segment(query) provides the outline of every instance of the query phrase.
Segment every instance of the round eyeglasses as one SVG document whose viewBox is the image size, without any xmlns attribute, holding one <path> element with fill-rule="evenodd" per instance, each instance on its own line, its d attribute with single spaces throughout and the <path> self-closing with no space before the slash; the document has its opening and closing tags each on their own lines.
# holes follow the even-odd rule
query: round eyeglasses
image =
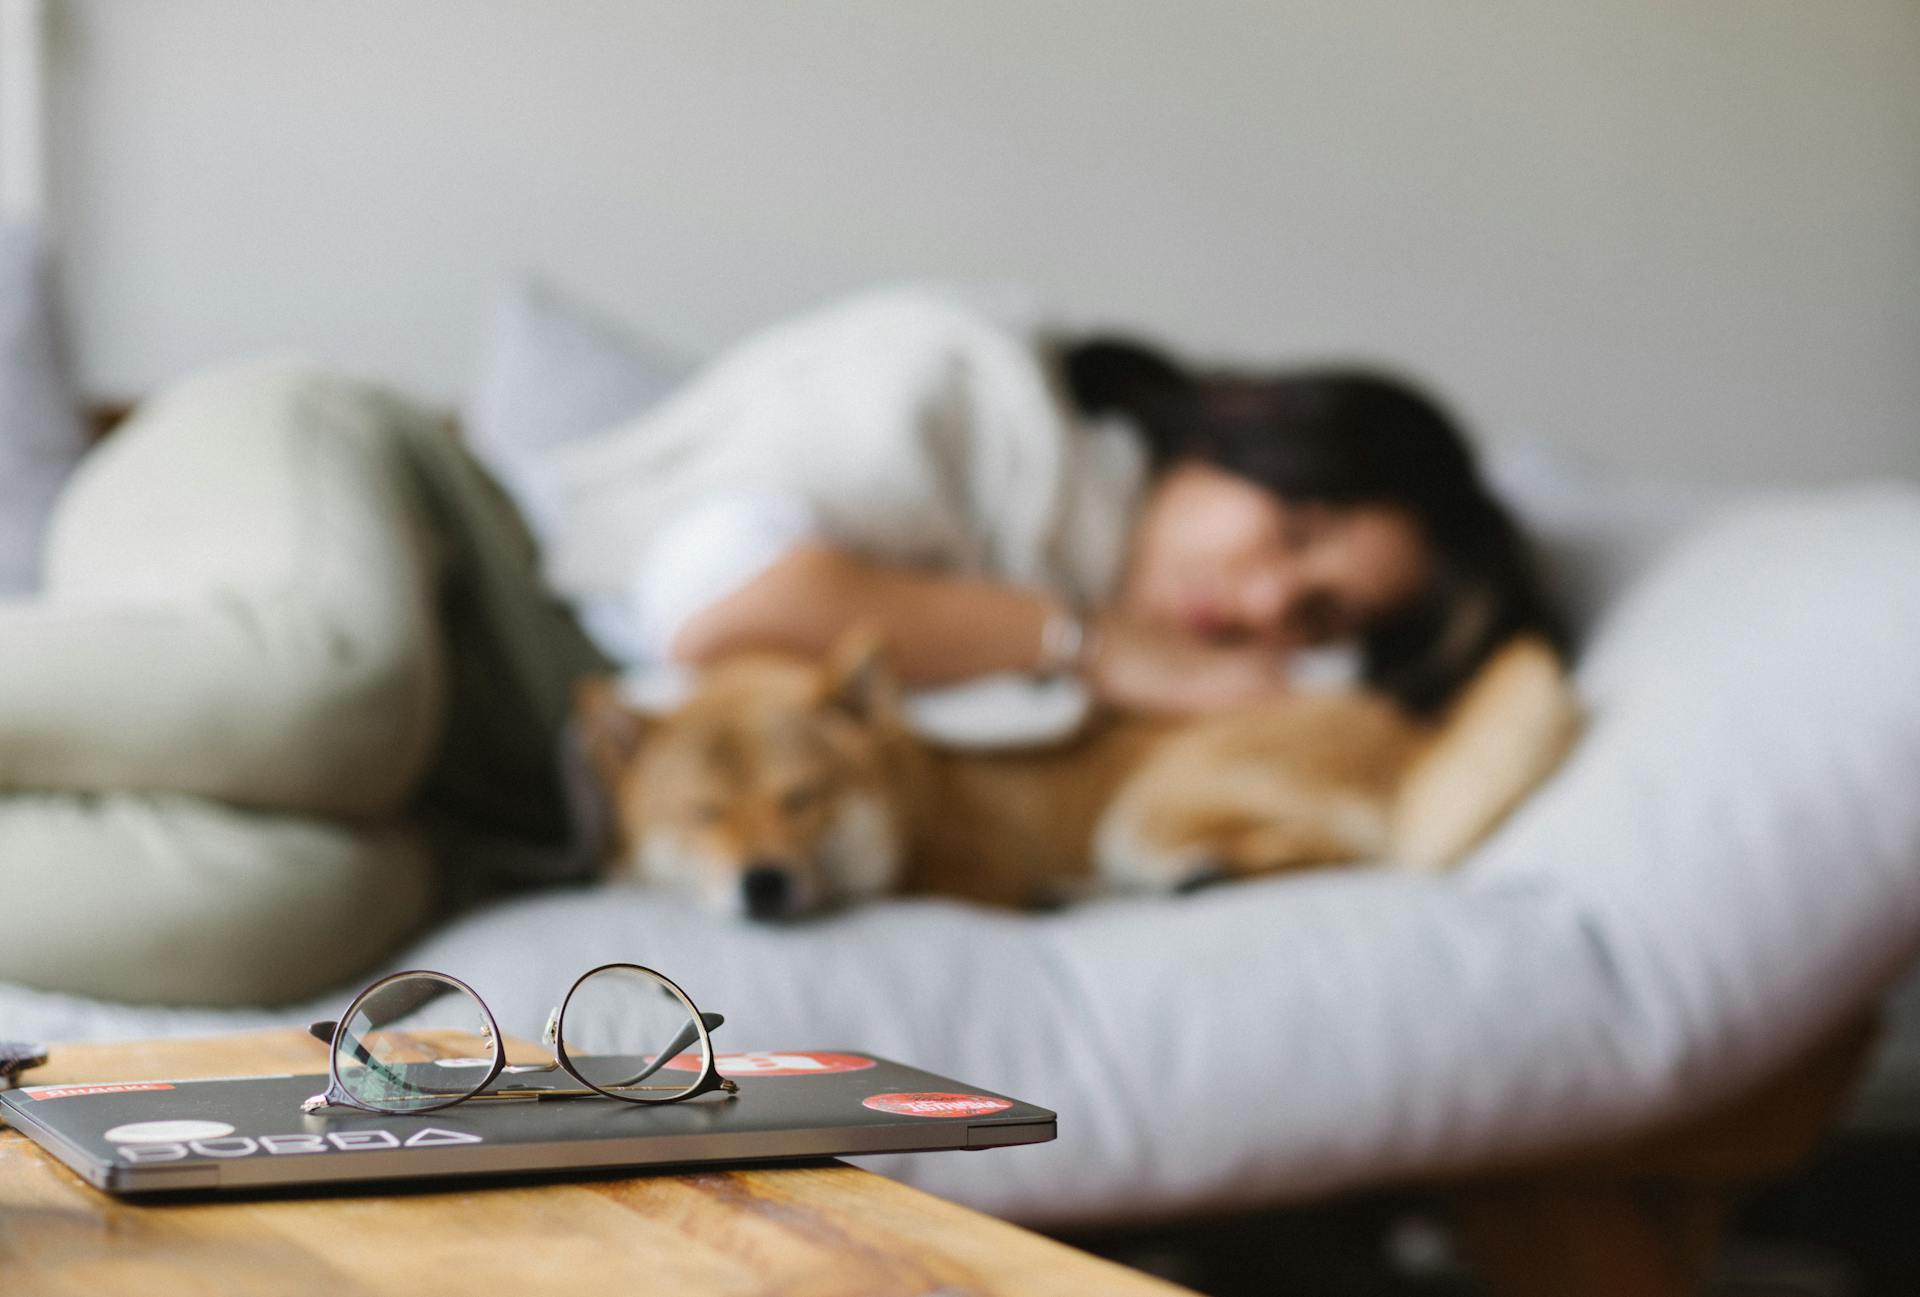
<svg viewBox="0 0 1920 1297">
<path fill-rule="evenodd" d="M 737 1084 L 717 1073 L 710 1035 L 724 1020 L 721 1014 L 700 1012 L 683 990 L 661 973 L 635 964 L 613 963 L 593 968 L 578 978 L 547 1020 L 543 1041 L 555 1052 L 551 1063 L 507 1064 L 502 1036 L 490 1010 L 469 985 L 449 975 L 429 970 L 400 971 L 375 981 L 357 995 L 339 1020 L 312 1023 L 310 1033 L 330 1046 L 329 1086 L 302 1103 L 303 1112 L 339 1105 L 398 1115 L 428 1112 L 471 1100 L 537 1100 L 599 1096 L 637 1104 L 668 1104 L 717 1091 L 737 1094 Z M 530 1078 L 559 1071 L 571 1076 L 585 1088 L 526 1083 Z M 415 1019 L 431 1006 L 430 1028 Z M 516 1083 L 493 1087 L 503 1074 Z M 477 1039 L 486 1053 L 474 1053 Z"/>
</svg>

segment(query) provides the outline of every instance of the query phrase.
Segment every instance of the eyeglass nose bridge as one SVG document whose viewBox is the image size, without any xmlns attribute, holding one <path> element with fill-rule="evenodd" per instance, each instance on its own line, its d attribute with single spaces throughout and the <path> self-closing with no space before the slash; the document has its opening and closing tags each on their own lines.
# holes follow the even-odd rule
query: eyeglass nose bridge
<svg viewBox="0 0 1920 1297">
<path fill-rule="evenodd" d="M 543 1044 L 549 1048 L 557 1048 L 558 1042 L 561 1010 L 559 1006 L 555 1006 L 550 1012 L 543 1029 L 542 1038 Z"/>
</svg>

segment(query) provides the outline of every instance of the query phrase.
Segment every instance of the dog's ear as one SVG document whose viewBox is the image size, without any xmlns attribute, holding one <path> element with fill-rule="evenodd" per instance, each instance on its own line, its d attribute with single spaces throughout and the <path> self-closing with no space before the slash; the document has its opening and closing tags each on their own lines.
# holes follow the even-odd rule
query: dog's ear
<svg viewBox="0 0 1920 1297">
<path fill-rule="evenodd" d="M 611 675 L 586 676 L 575 683 L 573 692 L 574 716 L 585 750 L 594 768 L 604 777 L 623 768 L 631 762 L 644 742 L 651 723 L 649 718 L 632 707 L 624 700 L 618 680 Z"/>
<path fill-rule="evenodd" d="M 864 723 L 873 724 L 890 721 L 898 714 L 899 690 L 887 661 L 885 637 L 876 624 L 860 621 L 841 633 L 826 654 L 821 683 L 821 703 L 844 712 Z"/>
</svg>

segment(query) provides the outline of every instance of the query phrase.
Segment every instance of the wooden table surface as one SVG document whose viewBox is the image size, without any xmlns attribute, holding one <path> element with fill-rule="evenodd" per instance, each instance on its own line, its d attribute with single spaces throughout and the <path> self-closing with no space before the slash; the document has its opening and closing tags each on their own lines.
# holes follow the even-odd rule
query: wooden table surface
<svg viewBox="0 0 1920 1297">
<path fill-rule="evenodd" d="M 92 1188 L 17 1132 L 0 1129 L 0 1290 L 38 1297 L 193 1294 L 390 1294 L 401 1297 L 561 1294 L 577 1297 L 781 1294 L 785 1297 L 992 1297 L 999 1294 L 1179 1294 L 1184 1290 L 837 1161 L 771 1169 L 642 1175 L 567 1183 L 469 1185 L 448 1191 L 144 1204 L 115 1199 Z M 289 1030 L 195 1040 L 58 1046 L 50 1066 L 32 1072 L 31 1083 L 265 1074 L 322 1069 L 324 1052 L 301 1032 Z M 1005 1153 L 1007 1174 L 1019 1175 L 1016 1150 Z"/>
</svg>

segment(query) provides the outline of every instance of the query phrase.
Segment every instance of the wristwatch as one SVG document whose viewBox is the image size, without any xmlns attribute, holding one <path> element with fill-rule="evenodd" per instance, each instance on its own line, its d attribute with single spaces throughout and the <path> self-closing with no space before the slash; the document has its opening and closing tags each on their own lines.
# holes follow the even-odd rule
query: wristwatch
<svg viewBox="0 0 1920 1297">
<path fill-rule="evenodd" d="M 1092 620 L 1064 604 L 1056 604 L 1050 610 L 1042 626 L 1039 660 L 1036 674 L 1047 677 L 1080 672 L 1092 656 L 1098 639 L 1098 630 Z"/>
<path fill-rule="evenodd" d="M 47 1062 L 48 1054 L 45 1046 L 28 1042 L 0 1040 L 0 1089 L 12 1088 L 17 1082 L 21 1073 L 29 1069 L 43 1065 Z"/>
</svg>

